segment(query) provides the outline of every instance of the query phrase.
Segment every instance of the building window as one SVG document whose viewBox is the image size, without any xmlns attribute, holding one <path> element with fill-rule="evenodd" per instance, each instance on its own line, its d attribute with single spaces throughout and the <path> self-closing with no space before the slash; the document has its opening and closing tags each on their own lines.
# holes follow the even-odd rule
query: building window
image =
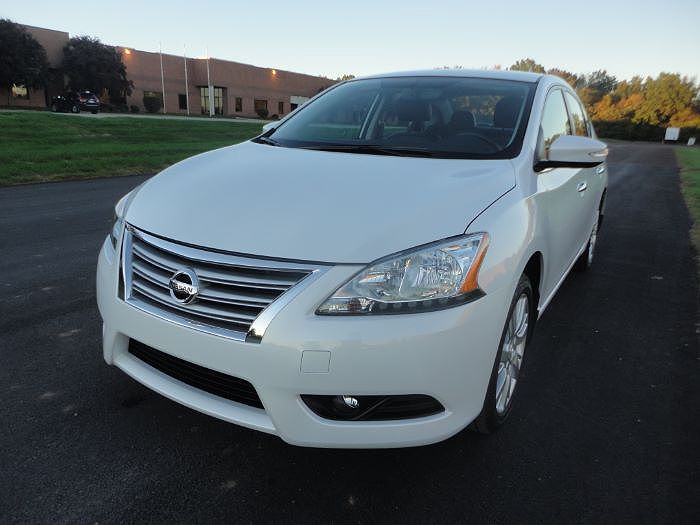
<svg viewBox="0 0 700 525">
<path fill-rule="evenodd" d="M 279 101 L 278 104 L 278 114 L 281 115 L 284 113 L 284 103 L 283 101 Z"/>
<path fill-rule="evenodd" d="M 263 99 L 254 99 L 254 109 L 257 114 L 262 118 L 266 118 L 268 115 L 268 101 Z"/>
<path fill-rule="evenodd" d="M 235 112 L 242 112 L 242 98 L 240 97 L 236 97 L 235 100 Z"/>
<path fill-rule="evenodd" d="M 297 110 L 298 104 L 294 103 L 290 103 L 290 111 L 294 111 L 296 108 Z"/>
<path fill-rule="evenodd" d="M 223 115 L 224 111 L 224 88 L 220 87 L 213 87 L 214 110 L 214 114 L 219 115 Z M 201 110 L 201 114 L 209 114 L 209 92 L 208 87 L 204 86 L 200 86 Z"/>
<path fill-rule="evenodd" d="M 186 94 L 178 94 L 178 98 L 179 108 L 181 110 L 187 110 L 187 98 Z"/>
</svg>

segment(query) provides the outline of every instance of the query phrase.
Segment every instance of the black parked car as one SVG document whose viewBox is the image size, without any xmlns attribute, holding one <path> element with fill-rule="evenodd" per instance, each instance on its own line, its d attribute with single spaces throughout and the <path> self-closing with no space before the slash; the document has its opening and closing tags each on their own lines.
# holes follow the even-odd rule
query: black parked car
<svg viewBox="0 0 700 525">
<path fill-rule="evenodd" d="M 67 111 L 78 114 L 81 110 L 86 111 L 90 111 L 94 114 L 98 113 L 100 106 L 100 101 L 98 97 L 89 91 L 82 91 L 78 92 L 67 92 L 64 94 L 53 97 L 51 101 L 51 111 L 56 112 L 63 111 Z"/>
</svg>

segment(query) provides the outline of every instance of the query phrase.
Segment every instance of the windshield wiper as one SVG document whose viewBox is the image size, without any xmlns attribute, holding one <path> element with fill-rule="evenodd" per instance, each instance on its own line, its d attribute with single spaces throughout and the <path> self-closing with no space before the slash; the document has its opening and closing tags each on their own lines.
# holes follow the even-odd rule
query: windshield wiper
<svg viewBox="0 0 700 525">
<path fill-rule="evenodd" d="M 263 135 L 253 139 L 254 142 L 261 143 L 273 146 L 280 146 L 280 143 L 270 138 Z"/>
<path fill-rule="evenodd" d="M 355 145 L 349 144 L 330 144 L 326 145 L 302 146 L 303 149 L 307 149 L 324 151 L 382 155 L 399 156 L 433 157 L 434 153 L 429 150 L 424 148 L 396 147 L 368 144 L 359 144 Z"/>
</svg>

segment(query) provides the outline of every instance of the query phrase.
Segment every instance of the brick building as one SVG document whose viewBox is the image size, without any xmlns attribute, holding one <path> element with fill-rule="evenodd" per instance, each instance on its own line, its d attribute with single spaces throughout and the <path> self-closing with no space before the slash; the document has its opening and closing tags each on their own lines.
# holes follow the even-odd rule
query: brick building
<svg viewBox="0 0 700 525">
<path fill-rule="evenodd" d="M 63 91 L 64 79 L 60 69 L 63 58 L 63 49 L 69 39 L 69 34 L 65 32 L 30 26 L 23 26 L 38 42 L 46 51 L 49 64 L 49 77 L 46 90 L 24 89 L 24 86 L 17 86 L 9 89 L 5 86 L 0 86 L 0 104 L 15 107 L 46 107 L 48 104 L 47 93 L 56 94 Z"/>
<path fill-rule="evenodd" d="M 162 54 L 164 83 L 161 79 L 161 54 L 138 50 L 127 47 L 115 46 L 122 56 L 127 72 L 127 76 L 134 84 L 133 93 L 127 98 L 127 104 L 139 106 L 143 112 L 143 98 L 146 93 L 162 97 L 164 84 L 165 112 L 173 114 L 188 114 L 194 115 L 209 114 L 209 106 L 212 99 L 215 114 L 228 116 L 257 117 L 257 110 L 265 109 L 270 116 L 287 114 L 298 105 L 333 83 L 331 79 L 286 71 L 260 67 L 212 58 L 204 59 Z M 46 90 L 25 90 L 21 85 L 14 89 L 0 88 L 0 104 L 15 107 L 47 107 L 51 97 L 63 91 L 66 79 L 60 69 L 64 46 L 68 43 L 69 33 L 30 26 L 23 26 L 46 50 L 50 67 L 50 79 Z M 211 98 L 209 95 L 209 81 L 213 87 Z"/>
</svg>

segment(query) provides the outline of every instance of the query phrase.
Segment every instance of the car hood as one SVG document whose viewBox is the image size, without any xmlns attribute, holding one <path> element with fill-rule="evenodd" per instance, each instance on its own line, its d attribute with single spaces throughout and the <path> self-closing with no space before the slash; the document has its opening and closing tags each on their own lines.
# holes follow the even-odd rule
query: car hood
<svg viewBox="0 0 700 525">
<path fill-rule="evenodd" d="M 509 160 L 465 160 L 404 157 L 317 151 L 247 143 L 208 152 L 185 160 L 168 168 L 142 185 L 131 200 L 125 218 L 131 225 L 156 235 L 194 245 L 238 253 L 296 260 L 349 263 L 366 263 L 395 252 L 462 233 L 475 216 L 515 185 L 514 168 Z"/>
</svg>

